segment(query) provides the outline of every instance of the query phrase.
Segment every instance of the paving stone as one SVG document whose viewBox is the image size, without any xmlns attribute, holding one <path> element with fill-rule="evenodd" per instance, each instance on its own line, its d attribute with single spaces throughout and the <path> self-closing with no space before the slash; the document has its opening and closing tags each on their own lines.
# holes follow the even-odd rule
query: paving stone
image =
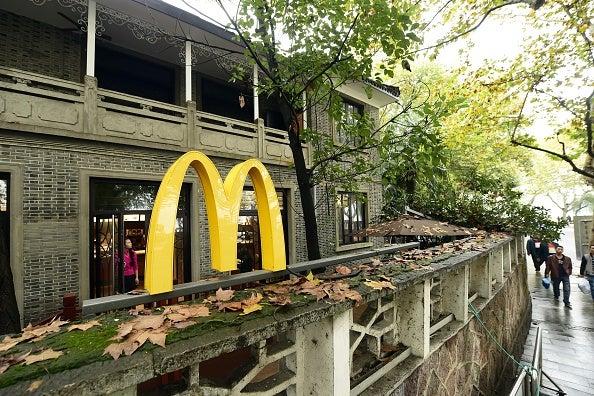
<svg viewBox="0 0 594 396">
<path fill-rule="evenodd" d="M 569 310 L 564 307 L 562 302 L 555 302 L 552 298 L 552 290 L 544 289 L 541 283 L 542 273 L 537 273 L 529 267 L 527 279 L 532 298 L 532 324 L 524 348 L 521 360 L 525 363 L 530 363 L 533 356 L 537 327 L 541 327 L 542 339 L 542 370 L 569 396 L 585 396 L 594 394 L 594 371 L 591 366 L 594 362 L 594 306 L 590 296 L 579 292 L 576 275 L 571 277 L 571 294 L 570 299 L 573 309 Z M 554 385 L 543 376 L 543 385 L 552 389 L 541 388 L 540 394 L 544 396 L 559 394 Z M 579 260 L 574 266 L 579 266 Z"/>
</svg>

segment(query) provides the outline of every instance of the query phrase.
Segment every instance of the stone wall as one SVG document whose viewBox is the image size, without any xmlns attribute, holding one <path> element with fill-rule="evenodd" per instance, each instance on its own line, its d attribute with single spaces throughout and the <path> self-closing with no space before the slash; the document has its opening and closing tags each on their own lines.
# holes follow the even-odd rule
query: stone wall
<svg viewBox="0 0 594 396">
<path fill-rule="evenodd" d="M 471 317 L 467 324 L 425 360 L 416 358 L 409 361 L 388 373 L 363 394 L 370 395 L 412 396 L 417 395 L 429 396 L 436 395 L 481 395 L 506 394 L 512 387 L 517 367 L 507 353 L 520 362 L 524 344 L 530 328 L 531 314 L 531 299 L 526 281 L 527 273 L 526 265 L 519 265 L 507 278 L 504 284 L 482 308 L 478 314 L 485 327 L 482 326 L 476 317 Z M 506 353 L 499 348 L 493 338 L 501 345 L 505 346 Z"/>
<path fill-rule="evenodd" d="M 515 367 L 488 336 L 476 317 L 467 313 L 470 303 L 494 337 L 511 354 L 519 357 L 530 325 L 530 299 L 526 278 L 526 265 L 522 237 L 490 242 L 484 249 L 480 247 L 432 261 L 431 265 L 415 271 L 406 271 L 392 277 L 392 287 L 381 290 L 359 287 L 362 299 L 359 309 L 366 307 L 363 316 L 358 315 L 353 301 L 318 301 L 314 298 L 305 303 L 291 304 L 283 309 L 270 309 L 257 315 L 238 317 L 232 320 L 233 313 L 214 331 L 209 317 L 168 337 L 167 348 L 146 346 L 129 356 L 122 356 L 116 360 L 102 358 L 100 350 L 80 356 L 77 349 L 65 349 L 66 359 L 59 358 L 51 363 L 51 372 L 35 366 L 28 367 L 35 375 L 10 368 L 0 393 L 19 394 L 33 386 L 42 394 L 52 395 L 103 394 L 114 392 L 134 396 L 142 388 L 157 392 L 169 383 L 152 383 L 170 374 L 178 377 L 177 388 L 166 388 L 174 394 L 200 394 L 204 395 L 241 394 L 275 395 L 279 393 L 333 395 L 489 395 L 506 393 L 505 379 L 512 380 Z M 436 323 L 429 320 L 438 298 L 442 298 L 441 311 L 451 321 Z M 383 346 L 402 346 L 394 355 L 383 355 Z M 50 341 L 59 344 L 74 333 L 63 332 Z M 113 323 L 113 314 L 93 318 L 105 324 Z M 439 282 L 443 287 L 441 296 L 432 293 Z M 364 377 L 358 375 L 360 367 L 367 367 Z M 480 283 L 471 279 L 479 275 Z"/>
</svg>

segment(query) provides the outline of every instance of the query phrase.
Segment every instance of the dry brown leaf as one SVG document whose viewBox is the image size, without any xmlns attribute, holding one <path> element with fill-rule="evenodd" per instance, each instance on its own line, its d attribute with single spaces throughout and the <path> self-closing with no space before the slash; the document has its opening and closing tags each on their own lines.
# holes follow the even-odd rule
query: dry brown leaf
<svg viewBox="0 0 594 396">
<path fill-rule="evenodd" d="M 21 337 L 17 338 L 11 338 L 10 336 L 6 336 L 0 343 L 0 351 L 5 351 L 10 349 L 16 345 L 25 340 Z"/>
<path fill-rule="evenodd" d="M 289 296 L 280 296 L 276 297 L 271 297 L 268 299 L 271 304 L 277 306 L 283 306 L 287 305 L 291 303 L 291 300 Z"/>
<path fill-rule="evenodd" d="M 67 330 L 69 332 L 73 330 L 78 330 L 85 331 L 94 326 L 101 326 L 100 322 L 96 321 L 98 320 L 94 320 L 86 323 L 74 325 L 69 326 Z"/>
<path fill-rule="evenodd" d="M 166 339 L 166 333 L 164 332 L 151 332 L 148 337 L 148 340 L 153 344 L 158 345 L 164 348 L 167 346 L 165 345 Z"/>
<path fill-rule="evenodd" d="M 352 272 L 351 269 L 345 266 L 338 266 L 335 268 L 335 272 L 342 275 L 347 275 L 351 273 Z"/>
<path fill-rule="evenodd" d="M 187 320 L 188 317 L 186 315 L 179 313 L 168 313 L 170 314 L 166 314 L 166 318 L 175 323 L 177 322 L 181 322 Z"/>
<path fill-rule="evenodd" d="M 263 298 L 262 294 L 258 293 L 252 293 L 251 297 L 242 301 L 242 304 L 248 306 L 259 303 L 262 299 Z"/>
<path fill-rule="evenodd" d="M 60 326 L 69 323 L 68 321 L 63 321 L 59 319 L 56 319 L 46 325 L 36 326 L 35 327 L 30 324 L 24 329 L 22 337 L 27 339 L 31 339 L 34 341 L 38 341 L 43 339 L 48 334 L 58 332 L 60 331 Z"/>
<path fill-rule="evenodd" d="M 395 286 L 390 282 L 385 281 L 381 281 L 365 280 L 364 284 L 376 290 L 381 290 L 385 288 L 388 288 L 394 290 Z"/>
<path fill-rule="evenodd" d="M 196 322 L 188 320 L 189 321 L 178 322 L 174 323 L 173 326 L 174 327 L 180 330 L 193 325 L 197 323 Z"/>
<path fill-rule="evenodd" d="M 223 290 L 220 288 L 219 288 L 216 293 L 216 297 L 218 301 L 228 301 L 232 299 L 234 295 L 234 290 Z"/>
<path fill-rule="evenodd" d="M 27 389 L 28 392 L 34 392 L 43 384 L 43 380 L 37 380 L 33 382 L 32 382 L 30 386 Z"/>
<path fill-rule="evenodd" d="M 134 320 L 134 329 L 140 330 L 152 328 L 152 329 L 156 329 L 162 326 L 165 320 L 165 315 L 149 315 L 147 316 L 141 316 Z"/>
<path fill-rule="evenodd" d="M 190 306 L 192 307 L 188 310 L 189 314 L 189 317 L 203 317 L 210 316 L 210 312 L 209 308 L 203 305 L 199 305 L 197 306 Z"/>
<path fill-rule="evenodd" d="M 129 322 L 125 322 L 120 324 L 118 327 L 117 335 L 109 339 L 112 340 L 121 340 L 131 333 L 134 328 L 134 323 L 135 322 L 131 321 Z"/>
<path fill-rule="evenodd" d="M 123 348 L 123 352 L 128 356 L 129 356 L 135 352 L 138 348 L 144 344 L 148 338 L 148 336 L 144 334 L 144 331 L 139 337 L 139 339 L 135 338 L 127 339 L 122 343 Z M 142 343 L 139 342 L 142 341 Z"/>
<path fill-rule="evenodd" d="M 20 363 L 24 361 L 26 357 L 31 353 L 27 352 L 26 354 L 19 356 L 13 357 L 15 356 L 8 356 L 0 357 L 0 374 L 4 373 L 8 368 L 12 366 Z"/>
<path fill-rule="evenodd" d="M 104 350 L 104 351 L 103 355 L 107 354 L 111 355 L 114 360 L 117 360 L 121 355 L 124 349 L 124 344 L 122 343 L 115 343 L 107 346 Z"/>
<path fill-rule="evenodd" d="M 218 304 L 218 308 L 220 312 L 222 312 L 226 310 L 233 311 L 237 311 L 242 309 L 242 303 L 238 301 L 234 302 L 222 302 Z"/>
<path fill-rule="evenodd" d="M 353 290 L 349 290 L 345 292 L 345 296 L 350 299 L 355 301 L 355 307 L 357 307 L 361 304 L 362 300 L 362 296 L 357 291 Z"/>
<path fill-rule="evenodd" d="M 46 349 L 39 354 L 33 355 L 28 355 L 25 359 L 25 364 L 28 365 L 38 362 L 51 359 L 54 359 L 64 354 L 63 353 L 62 351 L 54 351 L 51 349 Z"/>
</svg>

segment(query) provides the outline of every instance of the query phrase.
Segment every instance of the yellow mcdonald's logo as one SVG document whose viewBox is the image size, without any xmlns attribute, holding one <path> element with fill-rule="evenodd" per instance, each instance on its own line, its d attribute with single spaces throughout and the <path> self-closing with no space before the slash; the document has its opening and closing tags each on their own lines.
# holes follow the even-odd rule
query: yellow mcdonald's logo
<svg viewBox="0 0 594 396">
<path fill-rule="evenodd" d="M 173 290 L 173 261 L 175 230 L 178 202 L 183 180 L 188 169 L 191 165 L 198 174 L 204 192 L 210 235 L 212 268 L 221 272 L 237 269 L 237 251 L 236 246 L 240 205 L 243 189 L 247 175 L 251 177 L 257 200 L 262 254 L 262 269 L 276 271 L 286 268 L 284 233 L 278 198 L 270 174 L 261 162 L 255 159 L 251 159 L 237 165 L 231 169 L 224 182 L 212 161 L 203 152 L 191 151 L 182 156 L 168 169 L 159 187 L 151 217 L 147 242 L 145 277 L 145 287 L 151 295 Z"/>
</svg>

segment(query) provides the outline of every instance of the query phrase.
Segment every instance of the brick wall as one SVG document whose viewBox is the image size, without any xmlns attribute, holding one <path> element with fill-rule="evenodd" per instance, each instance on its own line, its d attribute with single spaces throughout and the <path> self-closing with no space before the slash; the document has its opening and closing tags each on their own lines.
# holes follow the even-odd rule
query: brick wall
<svg viewBox="0 0 594 396">
<path fill-rule="evenodd" d="M 42 23 L 4 11 L 0 11 L 0 65 L 46 75 L 75 82 L 82 82 L 82 46 L 85 35 L 58 29 Z"/>
</svg>

